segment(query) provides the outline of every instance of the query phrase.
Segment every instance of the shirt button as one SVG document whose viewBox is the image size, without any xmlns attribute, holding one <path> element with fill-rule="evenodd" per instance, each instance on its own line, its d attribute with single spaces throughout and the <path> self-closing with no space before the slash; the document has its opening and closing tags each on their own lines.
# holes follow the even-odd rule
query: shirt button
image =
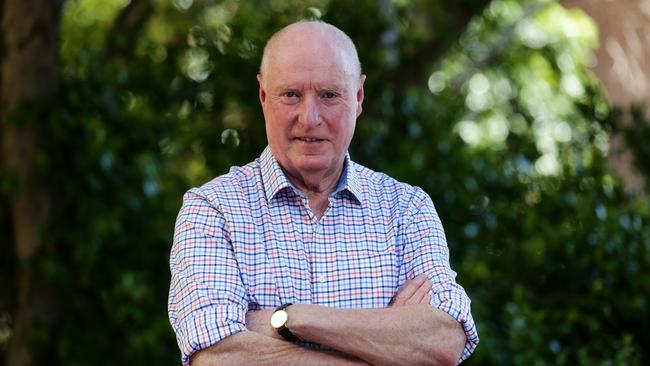
<svg viewBox="0 0 650 366">
<path fill-rule="evenodd" d="M 325 281 L 325 276 L 323 275 L 319 275 L 317 279 L 319 283 L 324 283 Z"/>
</svg>

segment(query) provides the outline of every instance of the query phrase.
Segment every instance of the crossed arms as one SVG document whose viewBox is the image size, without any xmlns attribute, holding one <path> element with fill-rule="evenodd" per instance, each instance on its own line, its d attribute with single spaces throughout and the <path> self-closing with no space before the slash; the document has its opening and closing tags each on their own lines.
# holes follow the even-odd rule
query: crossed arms
<svg viewBox="0 0 650 366">
<path fill-rule="evenodd" d="M 259 264 L 251 259 L 255 255 L 244 251 L 257 246 L 242 246 L 245 255 L 237 259 L 226 227 L 227 222 L 223 214 L 200 195 L 190 192 L 186 196 L 178 218 L 170 260 L 172 276 L 169 300 L 170 321 L 176 332 L 185 365 L 241 364 L 281 364 L 285 365 L 406 364 L 412 365 L 423 364 L 444 365 L 458 363 L 460 352 L 465 359 L 479 342 L 469 309 L 469 299 L 462 288 L 454 282 L 455 273 L 449 268 L 448 253 L 441 226 L 430 201 L 425 202 L 401 232 L 408 240 L 402 249 L 403 259 L 399 276 L 405 281 L 386 309 L 372 306 L 349 309 L 302 304 L 291 305 L 288 309 L 290 330 L 303 340 L 324 346 L 334 352 L 327 352 L 295 345 L 280 338 L 270 327 L 269 319 L 274 301 L 265 301 L 264 310 L 249 312 L 248 290 L 241 278 L 245 274 L 269 271 L 267 263 Z M 422 274 L 411 281 L 406 279 L 417 274 Z"/>
<path fill-rule="evenodd" d="M 466 336 L 459 323 L 448 314 L 429 306 L 431 283 L 424 274 L 407 281 L 394 298 L 389 307 L 382 309 L 339 309 L 315 305 L 297 304 L 289 307 L 289 329 L 301 339 L 329 347 L 339 353 L 312 350 L 284 341 L 270 325 L 271 309 L 247 313 L 246 318 L 247 331 L 234 334 L 207 348 L 196 353 L 192 359 L 192 366 L 253 364 L 268 365 L 367 365 L 455 365 L 465 345 Z"/>
</svg>

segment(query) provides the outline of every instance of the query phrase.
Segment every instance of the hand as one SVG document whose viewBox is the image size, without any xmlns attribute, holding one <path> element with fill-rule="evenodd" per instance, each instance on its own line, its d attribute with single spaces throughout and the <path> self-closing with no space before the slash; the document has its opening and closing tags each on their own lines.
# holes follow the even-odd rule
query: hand
<svg viewBox="0 0 650 366">
<path fill-rule="evenodd" d="M 432 288 L 432 283 L 425 274 L 420 274 L 413 279 L 407 280 L 404 284 L 393 297 L 389 303 L 389 307 L 419 304 L 430 304 L 431 296 L 430 292 Z"/>
<path fill-rule="evenodd" d="M 279 339 L 283 339 L 274 328 L 271 327 L 270 323 L 270 319 L 275 309 L 264 309 L 266 310 L 250 311 L 246 312 L 246 326 L 249 331 L 255 332 L 273 338 Z"/>
</svg>

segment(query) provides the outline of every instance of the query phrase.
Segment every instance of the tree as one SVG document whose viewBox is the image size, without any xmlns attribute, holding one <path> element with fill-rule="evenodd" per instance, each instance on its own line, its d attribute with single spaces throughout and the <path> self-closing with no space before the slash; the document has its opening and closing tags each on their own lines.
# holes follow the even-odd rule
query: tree
<svg viewBox="0 0 650 366">
<path fill-rule="evenodd" d="M 45 99 L 19 107 L 8 118 L 2 106 L 3 142 L 9 121 L 32 121 L 38 142 L 14 145 L 35 152 L 28 164 L 18 164 L 50 203 L 41 221 L 47 239 L 29 262 L 57 297 L 46 306 L 57 310 L 56 326 L 32 327 L 28 356 L 42 354 L 50 363 L 67 365 L 132 363 L 165 364 L 177 362 L 178 353 L 164 309 L 169 281 L 167 263 L 174 218 L 183 192 L 258 156 L 265 144 L 255 76 L 265 39 L 279 28 L 300 18 L 320 18 L 344 29 L 356 41 L 367 78 L 365 107 L 350 152 L 356 161 L 421 187 L 431 195 L 442 218 L 459 280 L 470 292 L 482 343 L 467 364 L 643 364 L 648 337 L 641 331 L 648 326 L 645 277 L 650 263 L 647 201 L 627 197 L 604 163 L 612 114 L 597 82 L 586 71 L 586 61 L 595 44 L 595 27 L 582 13 L 568 12 L 554 1 L 482 0 L 459 2 L 433 0 L 369 1 L 314 1 L 112 0 L 68 0 L 63 10 L 58 87 Z M 16 261 L 17 230 L 1 231 L 1 276 L 14 284 L 0 293 L 0 350 L 8 347 L 2 336 L 24 266 Z M 31 180 L 3 173 L 1 201 L 8 207 Z M 11 344 L 27 344 L 13 312 Z M 0 229 L 16 221 L 13 209 L 0 211 Z"/>
<path fill-rule="evenodd" d="M 45 103 L 56 95 L 59 84 L 58 57 L 58 37 L 61 2 L 36 0 L 30 1 L 7 0 L 2 2 L 2 15 L 3 53 L 1 70 L 0 123 L 2 130 L 2 165 L 5 182 L 11 183 L 7 200 L 11 222 L 17 266 L 16 282 L 12 288 L 16 290 L 13 335 L 7 356 L 7 365 L 28 365 L 38 361 L 31 352 L 30 340 L 37 326 L 51 326 L 47 301 L 49 293 L 42 274 L 37 267 L 35 259 L 39 252 L 43 252 L 48 239 L 47 227 L 50 217 L 53 195 L 42 179 L 43 168 L 40 164 L 40 147 L 47 132 L 47 113 L 33 113 L 30 119 L 27 114 L 20 112 L 40 103 Z"/>
<path fill-rule="evenodd" d="M 199 63 L 207 37 L 212 44 L 211 52 L 229 50 L 224 64 L 231 68 L 245 57 L 251 76 L 259 60 L 259 45 L 273 29 L 292 18 L 315 15 L 326 3 L 301 4 L 289 3 L 270 9 L 278 18 L 261 13 L 254 2 L 238 7 L 233 1 L 220 4 L 208 1 L 189 10 L 190 2 L 177 0 L 175 9 L 164 3 L 136 0 L 129 2 L 71 1 L 67 3 L 62 42 L 59 42 L 59 22 L 63 1 L 7 1 L 2 2 L 3 25 L 2 94 L 3 199 L 8 207 L 2 221 L 10 227 L 6 243 L 14 243 L 13 247 L 2 247 L 6 257 L 16 259 L 4 262 L 3 273 L 14 280 L 3 292 L 2 309 L 11 310 L 9 319 L 12 333 L 6 351 L 7 363 L 13 365 L 40 364 L 44 360 L 79 361 L 96 352 L 108 354 L 113 345 L 102 333 L 116 332 L 135 316 L 127 306 L 120 308 L 127 313 L 103 314 L 117 324 L 112 331 L 96 320 L 97 310 L 88 306 L 122 301 L 121 296 L 137 302 L 139 297 L 152 295 L 140 281 L 155 275 L 134 272 L 131 263 L 108 273 L 120 276 L 120 269 L 128 268 L 119 279 L 90 274 L 99 260 L 92 257 L 113 252 L 128 260 L 122 245 L 101 244 L 120 235 L 133 235 L 139 229 L 123 227 L 122 219 L 151 213 L 150 200 L 139 196 L 156 195 L 157 171 L 166 157 L 157 152 L 160 142 L 164 143 L 199 102 L 218 104 L 201 111 L 203 119 L 218 109 L 230 114 L 229 124 L 237 118 L 236 98 L 208 97 L 208 86 L 197 83 L 209 69 Z M 457 34 L 485 1 L 477 1 L 471 8 L 455 7 L 460 16 L 448 18 Z M 182 115 L 165 117 L 157 125 L 167 130 L 149 138 L 142 135 L 155 116 L 150 114 L 179 108 Z M 168 239 L 169 225 L 179 190 L 169 183 L 174 198 L 167 206 L 163 234 L 149 239 L 164 248 Z M 184 164 L 186 151 L 173 151 L 173 147 L 165 146 L 170 165 Z M 85 332 L 92 344 L 93 335 L 106 339 L 86 348 L 70 346 Z M 233 31 L 260 32 L 252 38 L 258 44 L 257 49 L 239 33 L 233 38 Z M 451 38 L 429 41 L 428 47 L 442 51 Z M 177 79 L 175 61 L 184 64 L 187 80 Z M 358 11 L 390 12 L 390 6 L 382 9 L 368 3 Z M 239 88 L 235 78 L 211 82 L 229 84 L 231 94 Z M 66 314 L 76 313 L 79 320 L 95 324 L 71 324 Z M 190 162 L 199 178 L 206 175 L 205 167 Z M 154 27 L 171 27 L 173 31 L 169 39 L 159 39 L 165 32 Z M 235 128 L 222 136 L 226 142 L 238 138 Z M 228 17 L 239 14 L 231 24 L 218 19 L 220 11 Z M 107 293 L 89 293 L 98 280 Z M 153 345 L 141 333 L 131 342 Z M 108 202 L 98 202 L 88 196 L 97 193 L 104 195 Z M 230 161 L 239 151 L 231 144 L 231 152 L 222 161 Z M 157 303 L 162 299 L 163 280 L 156 289 Z M 169 82 L 181 83 L 170 93 L 164 92 Z M 114 136 L 112 140 L 92 140 L 107 132 Z M 167 323 L 159 313 L 157 335 Z M 114 211 L 110 206 L 126 202 L 127 209 Z M 125 130 L 129 123 L 142 124 L 131 133 Z M 112 77 L 113 73 L 132 76 L 128 81 Z M 182 30 L 190 28 L 188 50 Z M 117 188 L 121 183 L 133 187 L 131 191 Z M 162 259 L 155 267 L 164 271 Z M 132 102 L 140 105 L 130 113 Z M 255 20 L 262 21 L 263 27 L 255 26 Z M 158 73 L 151 66 L 166 69 Z M 88 245 L 100 246 L 94 252 Z M 59 49 L 64 61 L 59 64 Z M 181 137 L 189 141 L 197 136 Z M 168 177 L 172 183 L 180 177 Z"/>
</svg>

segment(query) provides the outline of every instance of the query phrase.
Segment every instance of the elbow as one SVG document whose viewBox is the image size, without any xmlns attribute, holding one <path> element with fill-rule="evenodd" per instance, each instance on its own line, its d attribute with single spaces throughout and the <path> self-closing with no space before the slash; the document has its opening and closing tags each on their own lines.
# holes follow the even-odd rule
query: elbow
<svg viewBox="0 0 650 366">
<path fill-rule="evenodd" d="M 231 364 L 226 362 L 230 353 L 224 352 L 214 345 L 213 346 L 200 350 L 193 354 L 190 360 L 190 366 L 215 366 L 218 364 Z"/>
<path fill-rule="evenodd" d="M 208 348 L 203 350 L 197 351 L 191 358 L 190 362 L 190 366 L 201 366 L 234 365 L 241 365 L 242 363 L 240 356 L 237 352 L 233 351 L 215 351 Z"/>
<path fill-rule="evenodd" d="M 190 362 L 190 366 L 240 365 L 246 363 L 242 357 L 243 353 L 241 344 L 244 338 L 241 333 L 238 333 L 225 338 L 213 345 L 195 352 L 191 357 Z"/>
<path fill-rule="evenodd" d="M 209 366 L 212 364 L 211 360 L 213 356 L 209 354 L 212 353 L 207 349 L 202 349 L 204 350 L 200 350 L 193 354 L 190 360 L 190 366 Z"/>
<path fill-rule="evenodd" d="M 466 343 L 466 335 L 458 324 L 458 329 L 455 329 L 442 339 L 432 339 L 426 348 L 426 350 L 421 348 L 420 353 L 424 358 L 423 362 L 419 363 L 423 365 L 442 366 L 453 366 L 457 365 L 460 359 Z"/>
<path fill-rule="evenodd" d="M 439 353 L 437 356 L 431 364 L 431 365 L 442 366 L 454 366 L 457 364 L 460 357 L 460 353 L 449 352 L 445 352 L 443 353 Z"/>
<path fill-rule="evenodd" d="M 433 347 L 429 344 L 427 349 L 419 347 L 411 349 L 401 357 L 396 359 L 392 359 L 389 363 L 377 363 L 375 364 L 396 365 L 410 365 L 433 366 L 455 366 L 458 360 L 453 354 L 437 347 Z"/>
<path fill-rule="evenodd" d="M 461 352 L 456 349 L 440 349 L 438 348 L 422 354 L 422 358 L 421 362 L 416 363 L 418 364 L 432 366 L 455 366 L 460 358 Z"/>
<path fill-rule="evenodd" d="M 416 362 L 415 364 L 431 366 L 455 366 L 458 362 L 460 353 L 457 354 L 456 352 L 450 350 L 440 349 L 434 349 L 427 352 L 421 353 L 420 362 Z"/>
</svg>

